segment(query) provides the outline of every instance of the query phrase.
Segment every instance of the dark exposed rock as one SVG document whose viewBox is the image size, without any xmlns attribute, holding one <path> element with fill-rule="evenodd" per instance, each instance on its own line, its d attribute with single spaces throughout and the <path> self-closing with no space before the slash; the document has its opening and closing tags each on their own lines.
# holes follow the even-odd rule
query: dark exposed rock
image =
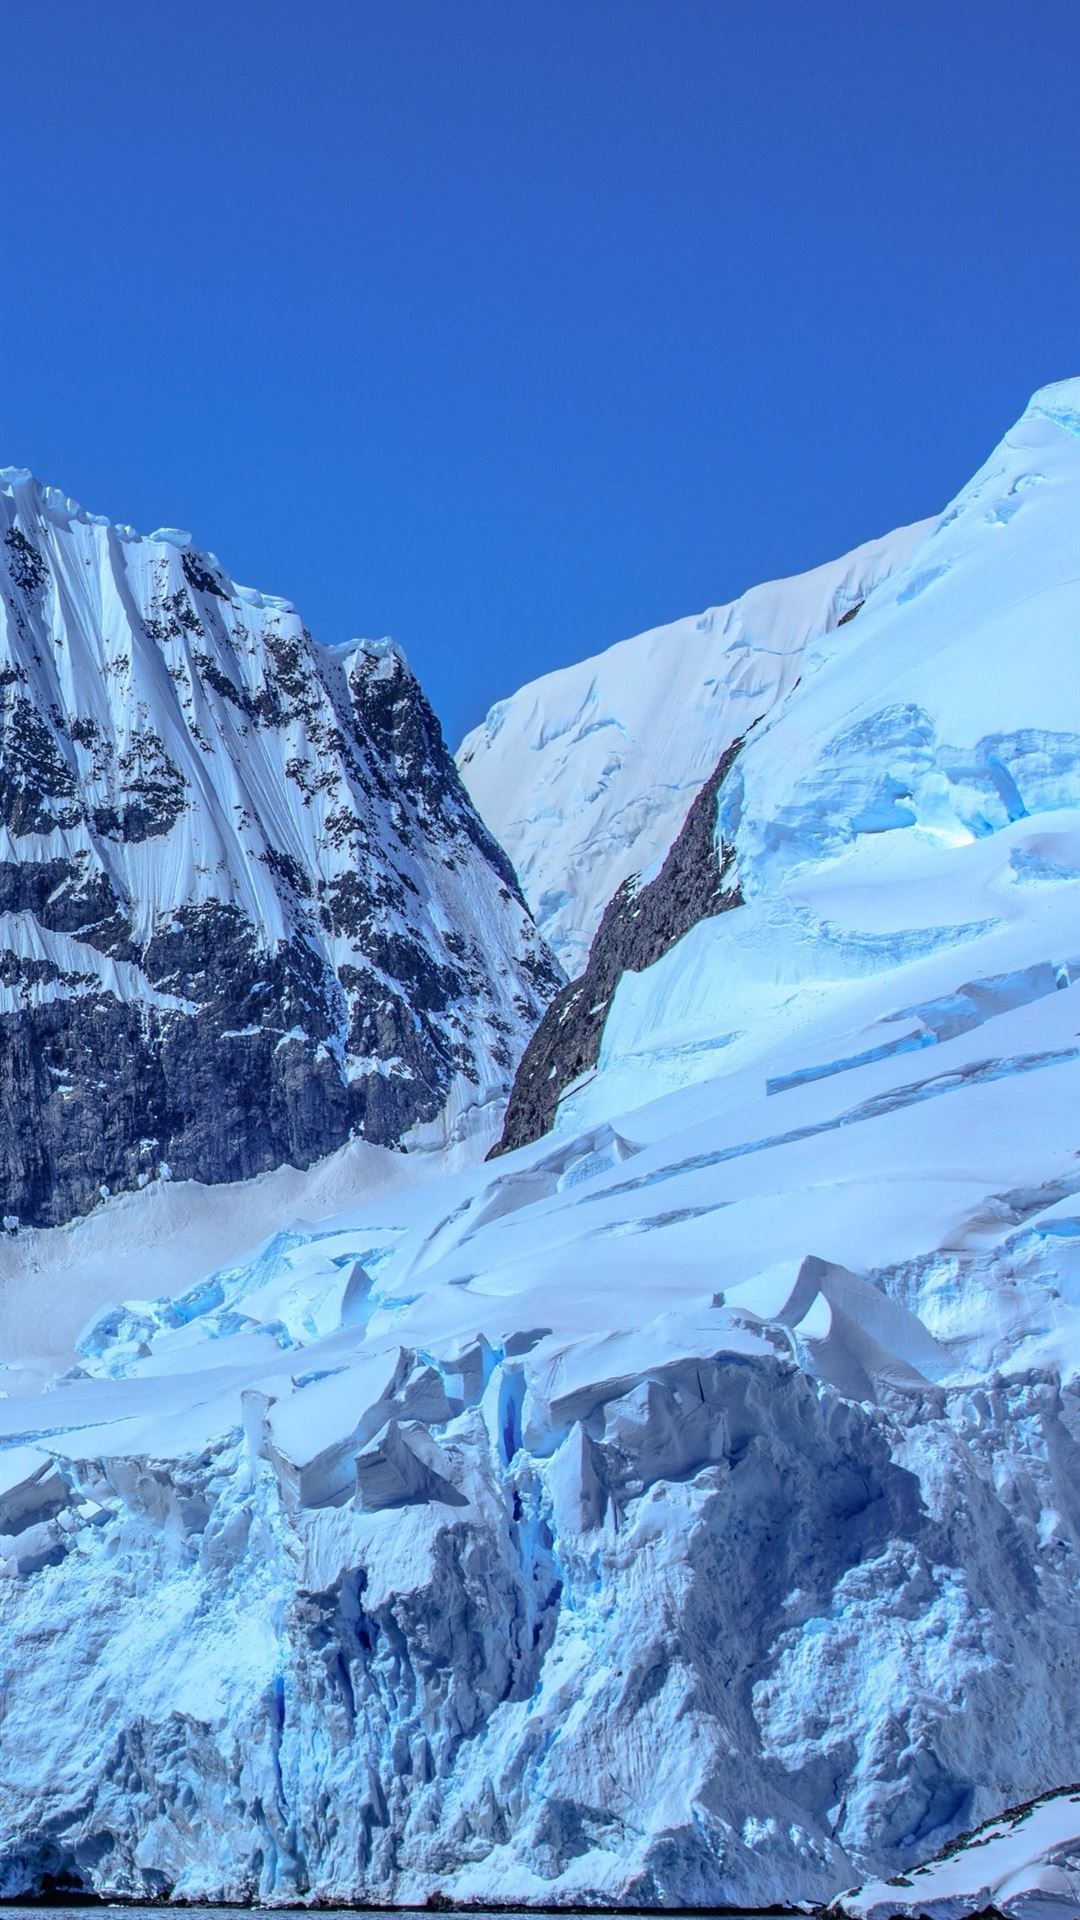
<svg viewBox="0 0 1080 1920">
<path fill-rule="evenodd" d="M 474 810 L 453 761 L 446 748 L 440 724 L 420 686 L 397 655 L 365 655 L 362 651 L 350 678 L 350 691 L 358 720 L 378 750 L 381 763 L 391 765 L 400 783 L 416 799 L 421 815 L 433 816 L 450 804 L 474 847 L 498 874 L 515 899 L 523 899 L 511 861 Z"/>
<path fill-rule="evenodd" d="M 190 587 L 196 592 L 208 593 L 221 598 L 228 598 L 228 588 L 210 567 L 205 556 L 185 548 L 181 553 L 181 563 L 184 575 Z"/>
<path fill-rule="evenodd" d="M 304 1166 L 348 1135 L 349 1097 L 333 1062 L 302 1045 L 283 1046 L 280 1032 L 267 1028 L 226 1036 L 200 1021 L 120 1002 L 71 996 L 0 1018 L 0 1113 L 34 1113 L 34 1126 L 0 1126 L 0 1190 L 10 1211 L 25 1222 L 52 1223 L 89 1209 L 104 1189 L 129 1187 L 167 1167 L 176 1178 L 206 1178 L 208 1168 L 228 1167 L 232 1178 L 243 1178 L 287 1159 Z"/>
<path fill-rule="evenodd" d="M 170 927 L 155 934 L 140 953 L 150 1004 L 124 1004 L 90 975 L 60 979 L 65 995 L 0 1018 L 0 1209 L 27 1222 L 54 1223 L 92 1206 L 103 1191 L 129 1187 L 167 1167 L 173 1178 L 244 1178 L 282 1163 L 307 1166 L 354 1133 L 386 1142 L 396 1140 L 412 1125 L 438 1115 L 454 1065 L 453 1044 L 436 1029 L 422 1000 L 420 966 L 414 967 L 407 993 L 390 990 L 374 969 L 342 968 L 338 978 L 299 937 L 271 954 L 259 951 L 251 923 L 237 910 L 216 904 L 178 910 Z M 347 1022 L 349 1050 L 372 1057 L 372 1069 L 345 1082 L 330 1042 Z M 38 983 L 40 968 L 23 961 L 17 977 Z M 389 1076 L 378 1063 L 395 1059 L 402 1070 Z M 434 998 L 445 998 L 445 984 L 435 978 Z M 155 1005 L 150 990 L 178 1004 Z"/>
<path fill-rule="evenodd" d="M 45 558 L 18 527 L 12 526 L 5 532 L 4 541 L 9 550 L 8 570 L 13 581 L 27 599 L 35 596 L 42 587 L 49 576 L 49 568 Z"/>
<path fill-rule="evenodd" d="M 311 878 L 292 855 L 272 846 L 267 848 L 261 858 L 279 880 L 283 881 L 299 895 L 310 897 L 314 890 Z"/>
<path fill-rule="evenodd" d="M 624 971 L 642 971 L 665 953 L 699 921 L 742 904 L 738 885 L 726 883 L 732 852 L 716 845 L 717 798 L 743 744 L 742 737 L 731 744 L 696 797 L 658 875 L 643 888 L 632 876 L 612 895 L 593 941 L 586 970 L 552 1001 L 518 1065 L 501 1137 L 489 1158 L 540 1138 L 553 1124 L 558 1102 L 566 1087 L 597 1064 L 604 1025 L 613 994 Z"/>
<path fill-rule="evenodd" d="M 176 1178 L 233 1181 L 289 1162 L 303 1167 L 355 1135 L 389 1146 L 442 1113 L 456 1085 L 461 1106 L 500 1098 L 526 1036 L 560 979 L 531 922 L 508 862 L 474 814 L 427 701 L 398 654 L 373 642 L 342 666 L 315 643 L 291 608 L 235 589 L 204 555 L 73 526 L 31 481 L 0 485 L 0 520 L 14 537 L 0 541 L 0 585 L 12 614 L 0 638 L 0 823 L 10 836 L 0 855 L 0 1216 L 50 1226 L 166 1169 Z M 71 563 L 70 538 L 79 564 L 101 569 L 103 594 L 72 602 L 36 590 Z"/>
<path fill-rule="evenodd" d="M 16 837 L 75 827 L 87 819 L 98 833 L 131 843 L 167 832 L 186 804 L 186 781 L 170 759 L 160 738 L 150 729 L 135 733 L 127 750 L 116 759 L 113 802 L 87 807 L 80 798 L 80 783 L 73 752 L 63 750 L 65 737 L 91 753 L 93 774 L 100 774 L 114 757 L 93 719 L 76 715 L 69 728 L 58 711 L 43 715 L 24 694 L 0 700 L 0 819 Z"/>
<path fill-rule="evenodd" d="M 219 666 L 211 654 L 201 648 L 193 651 L 193 660 L 198 667 L 203 681 L 239 709 L 255 718 L 259 710 L 253 697 L 239 687 Z"/>
<path fill-rule="evenodd" d="M 94 810 L 94 825 L 98 832 L 132 843 L 167 834 L 187 804 L 187 782 L 170 759 L 159 736 L 147 728 L 134 735 L 130 746 L 117 760 L 119 806 Z"/>
<path fill-rule="evenodd" d="M 15 836 L 50 832 L 55 828 L 77 824 L 81 817 L 75 773 L 62 754 L 54 730 L 24 694 L 17 694 L 0 703 L 0 819 Z"/>
<path fill-rule="evenodd" d="M 0 913 L 29 913 L 47 930 L 68 933 L 114 958 L 133 960 L 137 952 L 130 937 L 130 925 L 121 903 L 106 875 L 83 860 L 56 858 L 33 863 L 0 861 Z"/>
</svg>

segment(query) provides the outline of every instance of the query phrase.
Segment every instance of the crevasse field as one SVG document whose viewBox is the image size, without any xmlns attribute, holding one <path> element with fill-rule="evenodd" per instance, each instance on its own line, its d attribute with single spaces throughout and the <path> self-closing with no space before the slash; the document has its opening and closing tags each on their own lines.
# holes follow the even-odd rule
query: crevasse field
<svg viewBox="0 0 1080 1920">
<path fill-rule="evenodd" d="M 141 1898 L 423 1902 L 430 1894 L 522 1904 L 825 1902 L 867 1878 L 901 1875 L 1004 1808 L 1080 1779 L 1078 1369 L 1080 1359 L 1080 381 L 1044 390 L 944 514 L 850 576 L 857 617 L 826 629 L 809 615 L 780 667 L 764 638 L 713 622 L 708 669 L 723 693 L 689 707 L 701 731 L 677 776 L 688 798 L 741 725 L 749 688 L 761 713 L 720 792 L 717 832 L 734 849 L 743 900 L 617 988 L 596 1072 L 565 1092 L 552 1135 L 486 1163 L 499 1112 L 483 1109 L 453 1149 L 402 1154 L 353 1143 L 302 1175 L 286 1169 L 231 1188 L 157 1183 L 72 1225 L 2 1242 L 7 1397 L 3 1403 L 3 1891 L 25 1895 L 51 1876 Z M 849 1895 L 849 1912 L 954 1914 L 986 1887 L 1028 1916 L 1076 1913 L 1080 1890 L 1075 1797 L 1059 1796 L 1042 1840 L 969 1848 L 949 1876 Z M 574 864 L 599 802 L 584 779 L 578 813 L 541 785 L 507 840 L 535 911 L 555 917 L 572 965 L 610 888 L 667 844 L 628 829 L 605 888 Z M 666 819 L 654 754 L 640 754 L 619 683 L 603 661 L 536 684 L 508 707 L 561 743 L 559 780 L 576 792 L 576 741 L 619 736 L 614 784 L 635 822 Z M 462 769 L 495 832 L 509 817 L 506 718 L 471 737 Z M 668 633 L 633 644 L 664 699 Z"/>
</svg>

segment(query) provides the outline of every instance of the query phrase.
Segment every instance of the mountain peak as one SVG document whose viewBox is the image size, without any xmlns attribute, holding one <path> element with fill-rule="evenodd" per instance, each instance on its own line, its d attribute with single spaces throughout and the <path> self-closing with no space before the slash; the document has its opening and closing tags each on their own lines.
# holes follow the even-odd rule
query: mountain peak
<svg viewBox="0 0 1080 1920">
<path fill-rule="evenodd" d="M 291 601 L 236 586 L 217 560 L 175 528 L 131 538 L 19 469 L 6 469 L 0 493 L 0 1016 L 27 1057 L 25 1072 L 5 1095 L 0 1212 L 25 1219 L 62 1218 L 108 1189 L 134 1184 L 160 1163 L 202 1180 L 233 1178 L 290 1160 L 305 1164 L 352 1134 L 395 1144 L 415 1127 L 455 1128 L 505 1090 L 516 1055 L 558 979 L 519 897 L 514 872 L 469 804 L 428 703 L 395 644 L 381 639 L 328 650 L 316 645 Z M 110 1082 L 94 1069 L 106 1030 L 121 1067 Z"/>
</svg>

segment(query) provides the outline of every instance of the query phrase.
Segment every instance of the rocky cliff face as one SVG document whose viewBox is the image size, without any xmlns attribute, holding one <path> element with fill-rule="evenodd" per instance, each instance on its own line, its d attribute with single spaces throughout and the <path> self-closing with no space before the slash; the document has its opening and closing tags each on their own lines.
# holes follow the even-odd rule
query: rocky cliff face
<svg viewBox="0 0 1080 1920">
<path fill-rule="evenodd" d="M 741 904 L 741 891 L 731 876 L 732 850 L 716 840 L 718 795 L 744 744 L 740 738 L 727 748 L 693 802 L 659 873 L 643 887 L 635 874 L 621 884 L 605 910 L 583 976 L 568 983 L 551 1004 L 523 1056 L 514 1079 L 501 1137 L 489 1158 L 540 1138 L 552 1126 L 562 1093 L 597 1065 L 606 1015 L 623 974 L 642 971 L 669 952 L 697 922 Z"/>
<path fill-rule="evenodd" d="M 498 1097 L 558 977 L 524 907 L 511 866 L 470 806 L 429 705 L 399 652 L 383 641 L 320 649 L 290 604 L 238 586 L 184 534 L 167 528 L 147 540 L 92 516 L 20 470 L 8 470 L 0 494 L 0 1216 L 56 1223 L 94 1204 L 102 1193 L 167 1174 L 213 1181 L 239 1178 L 290 1160 L 304 1166 L 354 1133 L 393 1144 L 420 1123 L 458 1124 L 465 1109 Z"/>
</svg>

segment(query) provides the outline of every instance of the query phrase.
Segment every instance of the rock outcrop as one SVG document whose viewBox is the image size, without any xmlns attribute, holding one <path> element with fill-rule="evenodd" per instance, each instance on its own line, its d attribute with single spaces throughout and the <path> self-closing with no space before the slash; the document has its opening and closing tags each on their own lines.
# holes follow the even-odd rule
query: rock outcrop
<svg viewBox="0 0 1080 1920">
<path fill-rule="evenodd" d="M 731 874 L 732 852 L 717 840 L 717 807 L 720 790 L 744 743 L 740 738 L 727 748 L 696 797 L 658 875 L 643 886 L 635 875 L 623 882 L 607 906 L 592 945 L 584 974 L 567 984 L 551 1003 L 526 1049 L 515 1076 L 501 1136 L 489 1158 L 539 1138 L 552 1126 L 560 1097 L 566 1089 L 596 1066 L 606 1016 L 613 994 L 626 971 L 640 972 L 664 955 L 699 921 L 740 905 L 741 893 Z"/>
</svg>

